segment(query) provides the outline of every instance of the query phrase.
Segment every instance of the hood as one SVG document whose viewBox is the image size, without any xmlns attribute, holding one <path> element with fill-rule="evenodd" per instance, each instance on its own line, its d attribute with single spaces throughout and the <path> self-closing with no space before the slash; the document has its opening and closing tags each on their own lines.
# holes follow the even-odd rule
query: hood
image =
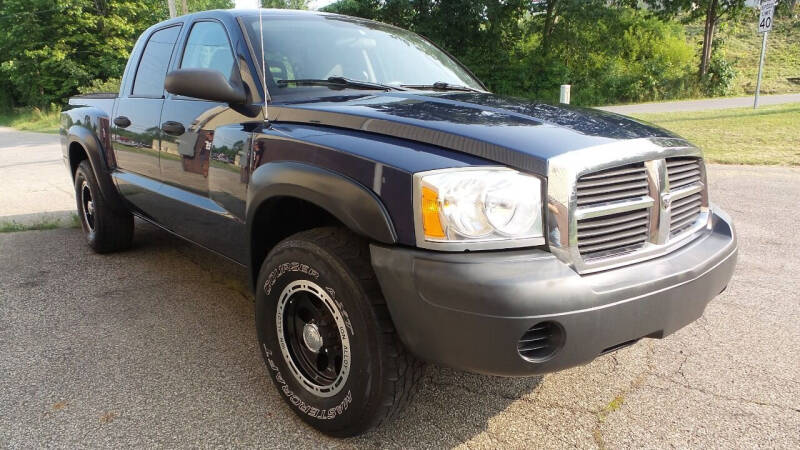
<svg viewBox="0 0 800 450">
<path fill-rule="evenodd" d="M 314 102 L 286 103 L 270 107 L 270 120 L 309 123 L 360 130 L 423 142 L 458 151 L 540 174 L 546 174 L 548 159 L 568 152 L 618 141 L 643 138 L 678 138 L 670 132 L 630 118 L 599 110 L 534 102 L 482 93 L 460 92 L 434 93 L 389 92 L 376 95 L 326 97 Z"/>
</svg>

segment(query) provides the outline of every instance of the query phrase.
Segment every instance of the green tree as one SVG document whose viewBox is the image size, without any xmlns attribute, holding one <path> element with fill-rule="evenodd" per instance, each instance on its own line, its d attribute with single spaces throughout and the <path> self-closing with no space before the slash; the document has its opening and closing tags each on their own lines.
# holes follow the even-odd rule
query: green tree
<svg viewBox="0 0 800 450">
<path fill-rule="evenodd" d="M 61 103 L 79 87 L 87 84 L 92 80 L 119 77 L 124 69 L 130 49 L 142 30 L 166 17 L 166 5 L 160 0 L 1 0 L 0 5 L 0 83 L 10 91 L 14 104 L 45 106 L 52 102 Z"/>
<path fill-rule="evenodd" d="M 217 9 L 228 9 L 233 8 L 234 4 L 233 0 L 185 0 L 187 3 L 187 8 L 189 13 L 193 12 L 210 10 Z"/>
<path fill-rule="evenodd" d="M 559 16 L 550 29 L 550 46 L 541 45 L 527 55 L 530 84 L 529 90 L 542 97 L 555 99 L 559 84 L 572 84 L 576 86 L 573 98 L 578 104 L 599 104 L 611 102 L 651 100 L 669 98 L 685 92 L 693 85 L 690 79 L 692 53 L 679 24 L 661 21 L 648 12 L 626 5 L 609 5 L 601 0 L 585 0 L 581 2 L 565 1 L 561 6 Z M 533 29 L 545 29 L 546 23 L 537 24 L 536 19 L 543 22 L 547 19 L 540 14 L 533 22 Z M 534 47 L 539 34 L 534 33 L 530 47 Z"/>
<path fill-rule="evenodd" d="M 264 8 L 289 9 L 300 9 L 304 10 L 307 9 L 309 0 L 261 0 L 261 6 Z"/>
<path fill-rule="evenodd" d="M 342 0 L 325 8 L 325 11 L 373 19 L 412 30 L 434 42 L 461 60 L 492 89 L 501 92 L 511 92 L 518 76 L 519 56 L 516 52 L 519 42 L 524 41 L 526 31 L 522 19 L 530 13 L 530 2 L 526 0 Z"/>
<path fill-rule="evenodd" d="M 556 100 L 560 83 L 571 83 L 580 87 L 574 91 L 573 98 L 576 103 L 588 104 L 668 98 L 683 94 L 690 88 L 691 50 L 679 25 L 661 20 L 639 7 L 637 0 L 549 0 L 538 2 L 507 0 L 341 0 L 324 10 L 383 21 L 413 30 L 443 47 L 463 62 L 496 93 Z"/>
<path fill-rule="evenodd" d="M 5 92 L 0 97 L 0 106 L 27 105 L 46 106 L 52 103 L 62 103 L 80 87 L 101 86 L 108 80 L 118 79 L 123 73 L 130 52 L 137 38 L 148 27 L 168 18 L 167 2 L 163 0 L 0 0 L 0 89 Z M 189 12 L 210 9 L 233 7 L 233 0 L 186 0 Z"/>
<path fill-rule="evenodd" d="M 704 18 L 704 33 L 698 74 L 701 79 L 706 76 L 711 62 L 714 39 L 717 28 L 721 21 L 725 19 L 730 19 L 741 13 L 745 8 L 745 0 L 645 0 L 647 4 L 663 16 L 669 18 L 682 17 L 687 21 L 692 21 Z"/>
</svg>

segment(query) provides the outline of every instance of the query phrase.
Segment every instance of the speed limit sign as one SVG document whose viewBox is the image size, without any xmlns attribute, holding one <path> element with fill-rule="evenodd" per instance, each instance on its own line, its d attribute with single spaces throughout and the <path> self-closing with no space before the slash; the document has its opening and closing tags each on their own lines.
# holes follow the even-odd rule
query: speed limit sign
<svg viewBox="0 0 800 450">
<path fill-rule="evenodd" d="M 763 33 L 771 31 L 773 23 L 773 17 L 775 2 L 770 0 L 766 0 L 761 3 L 761 10 L 759 20 L 758 32 Z"/>
</svg>

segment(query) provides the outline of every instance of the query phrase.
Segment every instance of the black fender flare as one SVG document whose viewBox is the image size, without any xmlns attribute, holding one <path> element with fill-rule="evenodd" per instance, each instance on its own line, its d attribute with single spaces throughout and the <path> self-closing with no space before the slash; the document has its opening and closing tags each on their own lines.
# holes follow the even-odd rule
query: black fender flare
<svg viewBox="0 0 800 450">
<path fill-rule="evenodd" d="M 123 201 L 117 190 L 108 168 L 102 146 L 93 132 L 85 127 L 78 125 L 74 125 L 67 130 L 67 153 L 69 156 L 69 149 L 75 143 L 81 146 L 86 153 L 94 174 L 104 198 L 113 208 L 119 212 L 126 212 Z M 70 166 L 73 163 L 70 156 Z M 74 172 L 71 174 L 74 179 Z"/>
<path fill-rule="evenodd" d="M 278 161 L 264 164 L 253 172 L 248 189 L 246 218 L 248 238 L 247 242 L 253 242 L 253 235 L 259 231 L 253 229 L 255 215 L 261 205 L 273 197 L 292 197 L 309 202 L 325 210 L 354 232 L 375 241 L 387 244 L 397 243 L 397 236 L 390 215 L 381 201 L 372 191 L 353 179 L 313 165 L 289 161 Z"/>
</svg>

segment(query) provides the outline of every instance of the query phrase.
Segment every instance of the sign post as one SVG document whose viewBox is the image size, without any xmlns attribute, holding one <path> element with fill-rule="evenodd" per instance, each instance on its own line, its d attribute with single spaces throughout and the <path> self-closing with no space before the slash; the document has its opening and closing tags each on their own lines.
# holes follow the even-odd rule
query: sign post
<svg viewBox="0 0 800 450">
<path fill-rule="evenodd" d="M 767 39 L 769 32 L 772 28 L 773 22 L 773 16 L 775 4 L 773 0 L 763 0 L 761 4 L 761 10 L 759 19 L 758 32 L 763 34 L 762 45 L 758 75 L 754 101 L 754 108 L 755 110 L 758 106 L 759 97 L 766 50 Z"/>
</svg>

